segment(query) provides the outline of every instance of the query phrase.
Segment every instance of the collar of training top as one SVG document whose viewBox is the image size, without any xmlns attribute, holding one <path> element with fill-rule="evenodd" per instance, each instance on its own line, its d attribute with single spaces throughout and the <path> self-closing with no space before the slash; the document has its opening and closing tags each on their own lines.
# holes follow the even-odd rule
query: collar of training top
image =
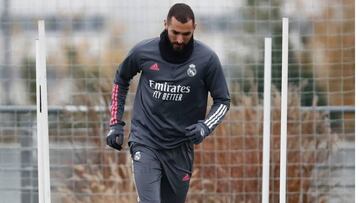
<svg viewBox="0 0 360 203">
<path fill-rule="evenodd" d="M 182 63 L 189 59 L 193 51 L 194 45 L 193 35 L 191 39 L 187 45 L 186 44 L 184 48 L 181 52 L 175 51 L 173 50 L 172 46 L 168 37 L 168 33 L 166 29 L 160 34 L 160 39 L 159 46 L 161 57 L 165 60 L 171 63 Z"/>
</svg>

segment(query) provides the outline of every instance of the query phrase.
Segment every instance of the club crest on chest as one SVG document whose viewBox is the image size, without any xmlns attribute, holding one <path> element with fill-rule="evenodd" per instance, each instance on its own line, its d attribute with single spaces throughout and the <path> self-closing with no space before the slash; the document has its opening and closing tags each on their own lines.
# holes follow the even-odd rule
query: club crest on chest
<svg viewBox="0 0 360 203">
<path fill-rule="evenodd" d="M 196 66 L 194 64 L 190 64 L 188 69 L 187 70 L 187 75 L 190 77 L 194 77 L 197 73 Z"/>
</svg>

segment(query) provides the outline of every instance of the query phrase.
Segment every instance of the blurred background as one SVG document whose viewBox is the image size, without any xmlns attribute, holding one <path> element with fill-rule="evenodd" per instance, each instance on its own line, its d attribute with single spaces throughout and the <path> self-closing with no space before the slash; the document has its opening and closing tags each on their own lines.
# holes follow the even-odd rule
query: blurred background
<svg viewBox="0 0 360 203">
<path fill-rule="evenodd" d="M 279 202 L 279 195 L 281 56 L 281 17 L 289 17 L 288 163 L 287 170 L 287 203 L 319 202 L 323 203 L 354 202 L 355 149 L 354 140 L 355 61 L 354 0 L 196 0 L 183 1 L 193 8 L 198 26 L 194 38 L 206 43 L 219 55 L 231 92 L 232 106 L 224 121 L 204 143 L 196 147 L 195 165 L 187 203 L 261 203 L 262 159 L 262 118 L 264 37 L 272 37 L 273 43 L 272 56 L 272 123 L 270 181 L 270 202 Z M 118 0 L 56 0 L 50 1 L 0 0 L 1 23 L 0 30 L 0 169 L 0 203 L 37 203 L 36 95 L 35 90 L 35 40 L 37 36 L 37 20 L 44 19 L 46 24 L 47 44 L 47 66 L 49 117 L 51 185 L 51 202 L 89 202 L 124 203 L 137 201 L 131 171 L 131 162 L 127 151 L 116 152 L 105 146 L 105 137 L 108 129 L 110 97 L 115 71 L 131 47 L 143 39 L 159 36 L 169 8 L 178 1 L 166 0 L 134 0 L 130 1 Z M 133 99 L 137 83 L 135 77 L 126 104 L 126 132 L 129 132 Z"/>
</svg>

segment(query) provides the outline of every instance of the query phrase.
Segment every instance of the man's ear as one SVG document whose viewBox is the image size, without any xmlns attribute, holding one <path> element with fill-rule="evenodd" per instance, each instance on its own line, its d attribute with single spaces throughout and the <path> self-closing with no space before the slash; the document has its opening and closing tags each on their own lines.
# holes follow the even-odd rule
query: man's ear
<svg viewBox="0 0 360 203">
<path fill-rule="evenodd" d="M 164 23 L 164 28 L 167 29 L 168 27 L 167 20 L 165 18 Z"/>
<path fill-rule="evenodd" d="M 194 27 L 194 31 L 196 29 L 197 25 L 195 22 Z"/>
</svg>

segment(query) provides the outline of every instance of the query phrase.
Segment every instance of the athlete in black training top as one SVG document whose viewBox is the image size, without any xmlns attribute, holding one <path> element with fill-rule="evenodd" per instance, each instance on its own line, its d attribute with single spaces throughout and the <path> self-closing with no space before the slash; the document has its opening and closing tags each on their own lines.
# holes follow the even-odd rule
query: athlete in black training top
<svg viewBox="0 0 360 203">
<path fill-rule="evenodd" d="M 143 41 L 133 48 L 118 69 L 115 77 L 112 98 L 110 129 L 107 138 L 107 144 L 120 151 L 123 140 L 123 128 L 125 124 L 122 120 L 124 110 L 125 100 L 131 80 L 137 73 L 141 73 L 133 108 L 129 142 L 133 163 L 135 182 L 140 203 L 181 203 L 185 202 L 192 170 L 193 158 L 193 144 L 199 144 L 210 134 L 223 119 L 230 106 L 230 97 L 226 82 L 220 62 L 217 56 L 212 50 L 202 43 L 192 38 L 196 25 L 192 9 L 187 4 L 176 4 L 170 8 L 167 18 L 164 22 L 165 28 L 159 37 Z M 209 112 L 206 116 L 208 91 L 214 101 Z"/>
</svg>

